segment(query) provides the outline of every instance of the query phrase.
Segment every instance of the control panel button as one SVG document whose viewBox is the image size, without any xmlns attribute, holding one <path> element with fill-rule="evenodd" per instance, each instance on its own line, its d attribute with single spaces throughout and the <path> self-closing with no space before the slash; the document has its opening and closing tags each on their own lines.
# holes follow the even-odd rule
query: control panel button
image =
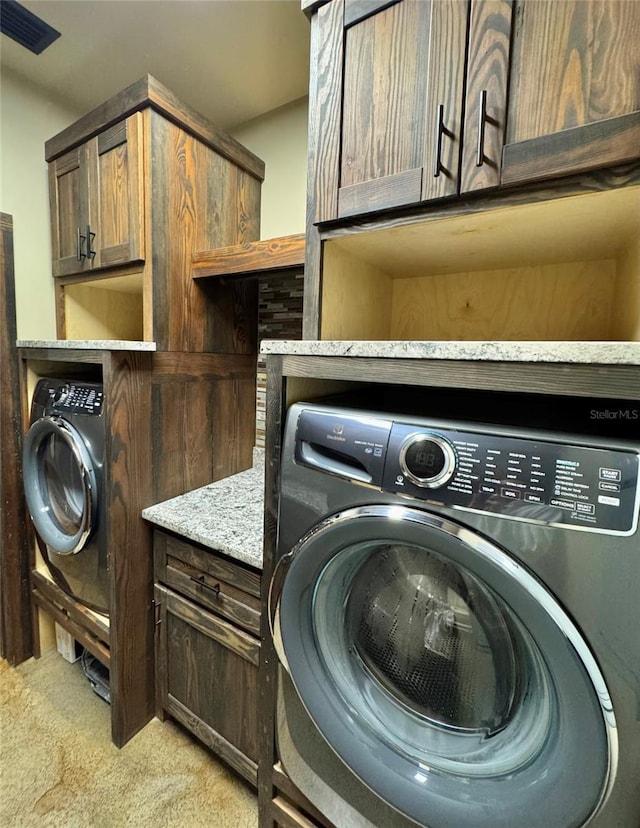
<svg viewBox="0 0 640 828">
<path fill-rule="evenodd" d="M 435 434 L 422 433 L 412 435 L 404 442 L 400 450 L 400 466 L 406 477 L 418 486 L 429 488 L 436 488 L 448 482 L 454 474 L 456 467 L 456 455 L 452 446 L 445 438 Z"/>
</svg>

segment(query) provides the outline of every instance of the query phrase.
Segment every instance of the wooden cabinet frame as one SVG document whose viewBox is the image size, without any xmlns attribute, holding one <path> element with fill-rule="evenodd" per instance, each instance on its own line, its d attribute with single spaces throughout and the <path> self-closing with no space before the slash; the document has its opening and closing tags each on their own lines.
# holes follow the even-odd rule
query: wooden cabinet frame
<svg viewBox="0 0 640 828">
<path fill-rule="evenodd" d="M 121 747 L 150 720 L 153 714 L 153 642 L 151 532 L 139 514 L 151 501 L 151 476 L 148 469 L 151 452 L 151 433 L 148 420 L 151 398 L 150 380 L 152 357 L 151 352 L 23 348 L 19 351 L 24 429 L 28 428 L 30 399 L 28 391 L 32 381 L 42 376 L 83 377 L 89 372 L 103 382 L 105 443 L 103 519 L 106 523 L 106 545 L 109 562 L 110 618 L 107 624 L 57 587 L 37 569 L 35 533 L 29 523 L 28 530 L 32 542 L 30 563 L 33 605 L 56 621 L 110 669 L 111 736 L 115 745 Z M 38 638 L 34 651 L 40 655 L 40 642 Z M 37 619 L 33 628 L 37 636 Z"/>
<path fill-rule="evenodd" d="M 198 283 L 191 277 L 192 255 L 198 251 L 252 242 L 260 236 L 260 191 L 265 167 L 261 160 L 182 103 L 153 78 L 147 75 L 45 143 L 45 155 L 49 165 L 52 239 L 58 339 L 154 340 L 159 350 L 222 353 L 255 353 L 255 335 L 252 328 L 257 311 L 256 285 Z"/>
</svg>

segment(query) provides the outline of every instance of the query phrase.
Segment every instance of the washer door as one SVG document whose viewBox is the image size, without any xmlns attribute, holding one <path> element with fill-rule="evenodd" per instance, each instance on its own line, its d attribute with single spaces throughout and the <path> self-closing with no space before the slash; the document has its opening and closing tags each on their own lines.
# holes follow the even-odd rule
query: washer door
<svg viewBox="0 0 640 828">
<path fill-rule="evenodd" d="M 604 678 L 578 631 L 547 590 L 503 550 L 463 526 L 416 509 L 383 505 L 350 509 L 319 523 L 277 567 L 272 585 L 270 608 L 276 648 L 310 717 L 333 750 L 366 786 L 410 819 L 430 828 L 464 825 L 468 828 L 511 828 L 525 817 L 528 828 L 578 828 L 599 809 L 613 780 L 617 750 L 615 722 Z"/>
<path fill-rule="evenodd" d="M 64 419 L 54 416 L 37 419 L 31 427 L 24 441 L 23 456 L 23 472 L 25 495 L 29 511 L 38 534 L 50 550 L 60 555 L 70 555 L 81 551 L 91 535 L 95 523 L 97 503 L 96 479 L 90 455 L 79 433 Z"/>
</svg>

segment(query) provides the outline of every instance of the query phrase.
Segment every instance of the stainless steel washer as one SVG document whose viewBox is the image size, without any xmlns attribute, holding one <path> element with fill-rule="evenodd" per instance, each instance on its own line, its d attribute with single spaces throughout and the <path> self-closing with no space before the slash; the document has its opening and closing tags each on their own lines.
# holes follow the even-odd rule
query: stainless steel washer
<svg viewBox="0 0 640 828">
<path fill-rule="evenodd" d="M 278 751 L 285 769 L 298 788 L 337 826 L 511 828 L 516 824 L 528 828 L 636 828 L 640 823 L 640 623 L 639 443 L 633 440 L 383 412 L 301 402 L 289 409 L 282 448 L 278 559 L 271 586 L 270 618 L 280 662 L 277 720 Z"/>
</svg>

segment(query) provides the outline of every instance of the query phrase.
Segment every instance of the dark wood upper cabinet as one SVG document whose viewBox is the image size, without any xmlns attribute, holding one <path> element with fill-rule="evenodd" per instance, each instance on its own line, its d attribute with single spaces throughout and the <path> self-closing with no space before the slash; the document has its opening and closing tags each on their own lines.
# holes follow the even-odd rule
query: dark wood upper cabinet
<svg viewBox="0 0 640 828">
<path fill-rule="evenodd" d="M 465 193 L 561 176 L 627 162 L 640 156 L 640 3 L 632 1 L 530 0 L 332 0 L 313 9 L 310 103 L 310 149 L 311 221 L 318 223 L 419 204 Z"/>
<path fill-rule="evenodd" d="M 501 181 L 508 184 L 555 177 L 631 161 L 640 155 L 640 6 L 635 0 L 572 0 L 535 2 L 531 0 L 516 4 L 512 45 L 508 114 Z"/>
<path fill-rule="evenodd" d="M 144 260 L 144 208 L 142 118 L 138 112 L 51 162 L 49 168 L 52 225 L 52 264 L 54 276 L 64 276 Z"/>
<path fill-rule="evenodd" d="M 320 102 L 325 111 L 318 126 L 317 222 L 415 203 L 456 193 L 461 126 L 468 5 L 465 0 L 395 0 L 369 0 L 333 0 L 329 8 L 319 8 L 319 32 Z"/>
<path fill-rule="evenodd" d="M 260 192 L 264 171 L 263 161 L 184 104 L 151 76 L 146 76 L 45 142 L 45 157 L 49 164 L 53 268 L 56 283 L 57 336 L 64 339 L 140 339 L 155 341 L 159 350 L 205 352 L 247 353 L 255 351 L 254 325 L 256 288 L 217 284 L 208 287 L 194 282 L 191 275 L 193 253 L 255 241 L 260 235 Z"/>
</svg>

